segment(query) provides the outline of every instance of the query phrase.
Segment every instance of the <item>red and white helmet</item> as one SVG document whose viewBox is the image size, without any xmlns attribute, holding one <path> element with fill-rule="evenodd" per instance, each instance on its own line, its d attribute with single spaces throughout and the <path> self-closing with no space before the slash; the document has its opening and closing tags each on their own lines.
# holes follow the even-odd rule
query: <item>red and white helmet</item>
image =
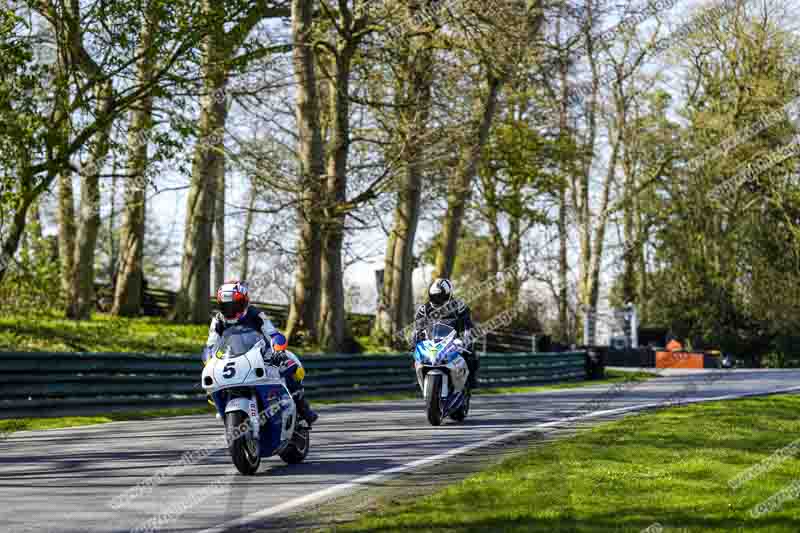
<svg viewBox="0 0 800 533">
<path fill-rule="evenodd" d="M 236 280 L 226 282 L 217 290 L 217 300 L 222 314 L 226 322 L 230 324 L 238 322 L 246 313 L 250 302 L 247 285 L 243 282 Z"/>
</svg>

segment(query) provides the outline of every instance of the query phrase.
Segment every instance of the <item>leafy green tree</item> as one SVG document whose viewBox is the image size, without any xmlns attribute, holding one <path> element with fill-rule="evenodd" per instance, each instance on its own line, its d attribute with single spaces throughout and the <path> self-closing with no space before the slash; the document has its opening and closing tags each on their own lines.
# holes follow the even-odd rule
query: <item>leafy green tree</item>
<svg viewBox="0 0 800 533">
<path fill-rule="evenodd" d="M 559 141 L 556 134 L 547 131 L 546 126 L 537 124 L 532 121 L 529 111 L 533 104 L 531 95 L 524 92 L 511 92 L 506 112 L 501 116 L 489 140 L 480 169 L 474 209 L 480 220 L 487 226 L 492 245 L 488 257 L 488 279 L 502 278 L 504 283 L 503 307 L 514 306 L 528 273 L 522 271 L 523 254 L 526 238 L 532 230 L 552 224 L 548 212 L 552 206 L 551 201 L 557 194 L 563 182 L 556 169 L 562 155 L 558 153 Z"/>
<path fill-rule="evenodd" d="M 798 159 L 795 152 L 785 150 L 796 138 L 797 130 L 788 115 L 759 130 L 751 132 L 748 128 L 770 112 L 785 110 L 785 104 L 796 97 L 797 72 L 792 63 L 800 50 L 796 37 L 777 26 L 778 12 L 768 10 L 757 17 L 743 9 L 704 29 L 687 42 L 682 54 L 690 74 L 683 115 L 688 123 L 681 140 L 688 158 L 687 164 L 676 167 L 669 180 L 660 181 L 655 200 L 660 219 L 655 229 L 655 270 L 652 276 L 652 319 L 690 337 L 700 337 L 727 350 L 749 355 L 764 353 L 777 338 L 797 329 L 800 275 L 800 242 L 797 238 L 800 209 L 800 189 L 796 180 Z M 718 152 L 719 145 L 726 146 L 726 153 Z"/>
</svg>

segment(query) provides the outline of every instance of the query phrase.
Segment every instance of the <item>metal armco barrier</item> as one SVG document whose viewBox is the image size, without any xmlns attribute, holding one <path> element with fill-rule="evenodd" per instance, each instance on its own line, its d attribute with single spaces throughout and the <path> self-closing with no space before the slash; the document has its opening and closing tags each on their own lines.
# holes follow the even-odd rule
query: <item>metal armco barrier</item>
<svg viewBox="0 0 800 533">
<path fill-rule="evenodd" d="M 202 364 L 197 355 L 178 356 L 123 353 L 20 353 L 0 353 L 0 418 L 62 416 L 67 414 L 106 413 L 124 410 L 204 405 L 205 395 L 200 385 Z M 305 388 L 311 399 L 343 398 L 401 392 L 413 392 L 417 390 L 411 354 L 389 354 L 385 355 L 304 355 L 302 359 L 306 371 Z M 562 353 L 491 353 L 481 356 L 480 383 L 482 387 L 532 385 L 585 379 L 586 352 L 566 352 Z"/>
</svg>

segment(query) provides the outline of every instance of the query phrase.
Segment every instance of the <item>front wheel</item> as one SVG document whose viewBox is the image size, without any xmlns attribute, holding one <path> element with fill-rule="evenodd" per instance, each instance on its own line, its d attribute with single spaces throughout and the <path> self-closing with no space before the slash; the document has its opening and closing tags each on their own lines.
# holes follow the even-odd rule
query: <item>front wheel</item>
<svg viewBox="0 0 800 533">
<path fill-rule="evenodd" d="M 427 417 L 431 426 L 440 426 L 442 419 L 441 398 L 442 376 L 437 373 L 432 375 L 427 375 L 425 379 L 425 385 Z"/>
<path fill-rule="evenodd" d="M 471 391 L 468 387 L 464 393 L 465 395 L 464 400 L 462 404 L 451 416 L 455 421 L 462 422 L 466 419 L 469 411 L 471 396 Z"/>
<path fill-rule="evenodd" d="M 310 433 L 307 427 L 297 427 L 290 442 L 284 451 L 280 455 L 281 459 L 288 464 L 298 464 L 304 461 L 308 453 L 310 445 Z"/>
<path fill-rule="evenodd" d="M 245 475 L 254 475 L 259 469 L 261 457 L 260 458 L 259 442 L 258 438 L 254 438 L 251 433 L 251 427 L 249 418 L 243 411 L 233 411 L 225 414 L 225 423 L 227 432 L 231 439 L 229 446 L 229 450 L 234 464 L 239 472 Z M 247 427 L 249 431 L 241 432 L 241 429 Z"/>
</svg>

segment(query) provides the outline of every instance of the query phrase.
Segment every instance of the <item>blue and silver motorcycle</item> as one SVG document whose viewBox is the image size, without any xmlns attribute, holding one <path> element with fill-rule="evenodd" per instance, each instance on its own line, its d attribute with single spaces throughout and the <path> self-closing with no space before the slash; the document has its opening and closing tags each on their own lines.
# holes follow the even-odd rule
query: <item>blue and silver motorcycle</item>
<svg viewBox="0 0 800 533">
<path fill-rule="evenodd" d="M 309 429 L 305 421 L 298 421 L 296 406 L 281 374 L 281 369 L 265 362 L 272 348 L 257 330 L 243 326 L 235 326 L 226 330 L 215 353 L 204 354 L 205 365 L 202 375 L 202 386 L 211 397 L 225 424 L 227 444 L 234 464 L 242 474 L 252 475 L 257 472 L 262 457 L 278 455 L 288 464 L 302 463 L 308 453 L 310 442 Z"/>
<path fill-rule="evenodd" d="M 434 323 L 423 331 L 424 339 L 417 343 L 414 353 L 416 376 L 426 402 L 427 417 L 431 425 L 439 426 L 444 418 L 449 417 L 457 421 L 463 421 L 468 414 L 471 394 L 466 384 L 469 373 L 466 361 L 461 354 L 464 350 L 462 341 L 456 337 L 456 331 L 451 327 L 442 323 Z"/>
</svg>

